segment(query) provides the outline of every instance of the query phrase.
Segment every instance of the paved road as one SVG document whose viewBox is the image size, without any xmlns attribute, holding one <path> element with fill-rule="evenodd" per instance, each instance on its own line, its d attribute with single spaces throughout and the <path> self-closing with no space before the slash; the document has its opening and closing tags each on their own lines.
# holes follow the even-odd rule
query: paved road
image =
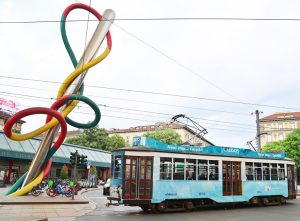
<svg viewBox="0 0 300 221">
<path fill-rule="evenodd" d="M 101 190 L 98 191 L 88 192 L 86 196 L 97 205 L 97 209 L 86 215 L 76 219 L 79 221 L 118 221 L 167 221 L 193 221 L 197 220 L 210 221 L 300 221 L 300 199 L 289 201 L 287 205 L 281 206 L 257 207 L 245 206 L 241 206 L 238 208 L 214 208 L 198 210 L 191 212 L 181 212 L 157 214 L 145 213 L 138 207 L 111 206 L 110 208 L 105 207 L 106 199 L 102 194 Z"/>
</svg>

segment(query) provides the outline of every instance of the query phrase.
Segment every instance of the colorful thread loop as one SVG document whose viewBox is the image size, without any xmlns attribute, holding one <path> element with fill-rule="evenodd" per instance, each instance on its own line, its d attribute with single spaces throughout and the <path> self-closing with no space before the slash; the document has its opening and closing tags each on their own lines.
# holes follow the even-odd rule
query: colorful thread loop
<svg viewBox="0 0 300 221">
<path fill-rule="evenodd" d="M 60 124 L 61 131 L 59 136 L 55 143 L 50 147 L 44 160 L 43 166 L 38 176 L 23 188 L 19 189 L 22 185 L 26 176 L 26 173 L 12 186 L 6 194 L 12 196 L 20 196 L 29 192 L 32 188 L 40 183 L 48 174 L 51 168 L 52 162 L 52 158 L 63 142 L 67 133 L 67 123 L 75 127 L 85 129 L 95 127 L 99 122 L 101 118 L 101 113 L 96 103 L 95 103 L 90 99 L 82 95 L 84 86 L 82 84 L 76 94 L 70 94 L 64 95 L 68 88 L 78 76 L 97 64 L 107 57 L 111 49 L 112 43 L 111 36 L 109 30 L 106 34 L 107 46 L 103 53 L 86 64 L 85 64 L 77 68 L 78 62 L 68 40 L 65 27 L 68 14 L 75 9 L 81 9 L 86 10 L 93 14 L 100 21 L 102 17 L 96 10 L 87 5 L 77 3 L 69 6 L 63 12 L 60 25 L 63 42 L 75 69 L 64 81 L 61 85 L 57 94 L 57 99 L 50 108 L 38 107 L 28 108 L 17 113 L 7 120 L 4 126 L 4 132 L 6 136 L 13 140 L 20 141 L 30 139 L 39 135 Z M 25 117 L 37 114 L 47 114 L 45 125 L 42 126 L 26 134 L 17 134 L 12 132 L 12 128 L 15 123 Z M 95 114 L 94 120 L 85 124 L 76 122 L 68 118 L 67 116 L 81 100 L 92 108 Z M 62 112 L 57 111 L 64 105 L 68 105 Z"/>
</svg>

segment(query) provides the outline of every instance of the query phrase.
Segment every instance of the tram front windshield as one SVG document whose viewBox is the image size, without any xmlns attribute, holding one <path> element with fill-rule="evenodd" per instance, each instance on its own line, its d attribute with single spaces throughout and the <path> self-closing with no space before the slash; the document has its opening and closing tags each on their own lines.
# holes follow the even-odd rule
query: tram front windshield
<svg viewBox="0 0 300 221">
<path fill-rule="evenodd" d="M 121 179 L 121 173 L 122 169 L 121 168 L 122 164 L 122 160 L 121 156 L 114 156 L 113 159 L 113 178 L 116 179 Z"/>
</svg>

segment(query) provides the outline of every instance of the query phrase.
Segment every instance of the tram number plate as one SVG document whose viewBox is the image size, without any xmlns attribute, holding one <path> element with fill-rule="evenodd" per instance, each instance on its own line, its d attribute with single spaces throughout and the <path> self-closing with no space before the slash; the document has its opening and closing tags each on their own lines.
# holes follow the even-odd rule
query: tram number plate
<svg viewBox="0 0 300 221">
<path fill-rule="evenodd" d="M 199 195 L 202 196 L 206 195 L 205 192 L 199 192 Z"/>
</svg>

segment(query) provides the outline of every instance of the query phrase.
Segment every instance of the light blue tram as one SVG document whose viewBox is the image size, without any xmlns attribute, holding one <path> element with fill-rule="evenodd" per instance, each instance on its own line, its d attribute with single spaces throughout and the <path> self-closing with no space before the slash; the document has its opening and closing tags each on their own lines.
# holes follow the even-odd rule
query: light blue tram
<svg viewBox="0 0 300 221">
<path fill-rule="evenodd" d="M 162 211 L 183 209 L 188 210 L 205 205 L 221 203 L 240 203 L 245 202 L 264 205 L 285 203 L 286 199 L 296 199 L 296 169 L 294 161 L 285 157 L 284 153 L 260 153 L 249 149 L 215 146 L 202 147 L 198 146 L 169 145 L 156 140 L 144 137 L 135 137 L 133 147 L 120 148 L 112 153 L 112 174 L 109 200 L 111 205 L 113 201 L 131 206 L 139 206 L 144 210 Z"/>
</svg>

